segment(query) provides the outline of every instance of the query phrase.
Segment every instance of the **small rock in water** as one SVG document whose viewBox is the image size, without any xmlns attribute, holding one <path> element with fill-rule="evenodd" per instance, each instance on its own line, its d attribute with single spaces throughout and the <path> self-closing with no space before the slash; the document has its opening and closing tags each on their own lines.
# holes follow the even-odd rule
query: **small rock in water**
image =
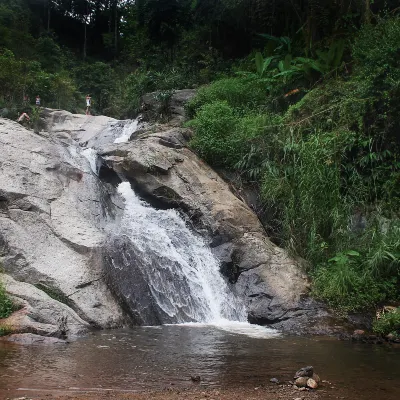
<svg viewBox="0 0 400 400">
<path fill-rule="evenodd" d="M 294 379 L 296 379 L 300 377 L 312 377 L 313 373 L 313 367 L 311 366 L 306 366 L 297 371 L 294 377 Z"/>
<path fill-rule="evenodd" d="M 295 385 L 299 387 L 305 387 L 307 386 L 307 382 L 309 378 L 307 377 L 300 377 L 295 380 Z"/>
<path fill-rule="evenodd" d="M 271 378 L 270 381 L 272 383 L 279 384 L 279 380 L 276 378 Z"/>
<path fill-rule="evenodd" d="M 307 385 L 309 388 L 316 389 L 318 387 L 318 383 L 313 379 L 311 378 L 307 380 Z"/>
</svg>

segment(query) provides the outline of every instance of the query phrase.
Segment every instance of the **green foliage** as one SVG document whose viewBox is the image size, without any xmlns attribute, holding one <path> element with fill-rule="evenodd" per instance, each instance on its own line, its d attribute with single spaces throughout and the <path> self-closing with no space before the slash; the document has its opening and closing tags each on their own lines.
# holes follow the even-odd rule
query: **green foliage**
<svg viewBox="0 0 400 400">
<path fill-rule="evenodd" d="M 396 337 L 400 337 L 400 307 L 392 311 L 386 312 L 382 315 L 380 319 L 375 320 L 373 325 L 373 329 L 375 333 L 383 335 L 392 334 L 396 336 Z"/>
<path fill-rule="evenodd" d="M 45 71 L 54 73 L 59 71 L 62 68 L 63 56 L 60 46 L 50 37 L 46 36 L 42 36 L 37 40 L 36 45 L 36 51 L 38 58 L 38 60 Z"/>
<path fill-rule="evenodd" d="M 210 86 L 202 87 L 199 89 L 196 97 L 190 101 L 186 108 L 190 117 L 194 116 L 197 110 L 203 106 L 218 101 L 226 101 L 230 107 L 240 110 L 253 110 L 260 108 L 267 100 L 267 92 L 265 87 L 263 87 L 257 79 L 244 77 L 238 77 L 236 78 L 227 78 L 215 81 Z"/>
<path fill-rule="evenodd" d="M 158 114 L 158 118 L 162 121 L 168 121 L 171 115 L 170 102 L 172 97 L 174 93 L 174 90 L 161 90 L 163 91 L 158 91 L 155 95 L 155 99 L 159 105 L 157 112 Z"/>
<path fill-rule="evenodd" d="M 90 94 L 92 98 L 92 110 L 101 112 L 109 107 L 111 95 L 114 87 L 115 74 L 110 65 L 99 61 L 94 63 L 83 63 L 75 69 L 75 78 L 80 92 L 84 94 Z"/>
<path fill-rule="evenodd" d="M 257 52 L 255 56 L 255 60 L 257 73 L 260 78 L 262 78 L 264 74 L 267 70 L 274 58 L 272 57 L 268 57 L 264 59 L 261 53 L 259 52 Z"/>
<path fill-rule="evenodd" d="M 0 281 L 0 319 L 8 317 L 15 309 L 14 305 L 12 301 L 7 294 L 3 286 Z"/>
<path fill-rule="evenodd" d="M 268 214 L 267 228 L 279 244 L 309 261 L 311 274 L 314 279 L 314 295 L 344 312 L 370 307 L 385 301 L 396 301 L 400 300 L 399 239 L 400 144 L 398 135 L 400 116 L 398 103 L 400 79 L 398 64 L 398 51 L 400 18 L 391 18 L 363 28 L 352 45 L 353 69 L 351 76 L 345 67 L 341 68 L 344 56 L 345 40 L 332 40 L 327 48 L 316 51 L 314 58 L 292 55 L 293 49 L 289 40 L 267 38 L 277 43 L 270 62 L 257 52 L 254 58 L 257 74 L 243 72 L 240 77 L 221 80 L 199 90 L 197 97 L 188 105 L 188 114 L 195 119 L 189 123 L 197 132 L 191 144 L 208 162 L 223 168 L 236 169 L 244 178 L 259 183 Z M 314 79 L 326 75 L 316 86 Z M 245 122 L 252 129 L 243 129 Z M 318 72 L 316 77 L 310 71 Z"/>
<path fill-rule="evenodd" d="M 241 145 L 236 134 L 237 130 L 238 120 L 234 113 L 234 111 L 227 101 L 214 101 L 213 103 L 207 104 L 201 107 L 197 114 L 197 118 L 188 125 L 196 129 L 196 135 L 191 144 L 197 150 L 199 155 L 215 165 L 232 165 L 233 161 L 232 157 Z"/>
<path fill-rule="evenodd" d="M 13 331 L 11 327 L 4 325 L 0 325 L 0 337 L 8 335 L 12 333 Z"/>
</svg>

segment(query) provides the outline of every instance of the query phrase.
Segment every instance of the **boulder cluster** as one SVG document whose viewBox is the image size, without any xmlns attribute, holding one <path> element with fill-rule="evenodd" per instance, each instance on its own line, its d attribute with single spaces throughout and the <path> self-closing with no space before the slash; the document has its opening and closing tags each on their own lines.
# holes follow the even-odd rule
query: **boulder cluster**
<svg viewBox="0 0 400 400">
<path fill-rule="evenodd" d="M 321 381 L 320 377 L 315 373 L 312 366 L 307 366 L 298 370 L 295 374 L 293 380 L 288 382 L 289 386 L 292 386 L 294 389 L 302 391 L 313 389 L 317 389 L 320 385 Z M 281 383 L 278 378 L 270 378 L 270 382 L 278 385 Z M 322 382 L 327 382 L 326 380 Z"/>
<path fill-rule="evenodd" d="M 304 388 L 317 389 L 321 381 L 319 376 L 315 373 L 312 366 L 308 366 L 302 368 L 295 373 L 294 378 L 294 386 L 296 386 L 296 388 Z"/>
</svg>

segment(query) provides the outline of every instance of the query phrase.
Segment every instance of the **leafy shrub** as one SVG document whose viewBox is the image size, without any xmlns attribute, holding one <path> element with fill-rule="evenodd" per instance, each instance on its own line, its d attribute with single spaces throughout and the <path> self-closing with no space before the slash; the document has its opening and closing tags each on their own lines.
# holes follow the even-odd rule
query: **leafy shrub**
<svg viewBox="0 0 400 400">
<path fill-rule="evenodd" d="M 200 108 L 197 114 L 197 118 L 187 125 L 196 129 L 196 135 L 190 144 L 198 151 L 199 155 L 214 165 L 232 165 L 235 148 L 238 144 L 236 137 L 236 131 L 238 123 L 238 119 L 233 110 L 226 101 L 214 101 L 213 103 L 207 104 Z"/>
<path fill-rule="evenodd" d="M 226 101 L 229 106 L 241 110 L 254 112 L 258 107 L 266 103 L 267 99 L 267 92 L 265 86 L 263 87 L 257 79 L 242 77 L 235 78 L 226 78 L 213 82 L 211 85 L 203 87 L 198 90 L 197 96 L 190 101 L 187 106 L 188 117 L 193 117 L 200 108 L 204 105 L 219 101 Z"/>
<path fill-rule="evenodd" d="M 13 331 L 11 327 L 3 325 L 0 325 L 0 337 L 3 336 L 5 336 L 11 334 Z"/>
<path fill-rule="evenodd" d="M 199 154 L 202 157 L 213 165 L 234 168 L 250 150 L 254 142 L 263 132 L 263 128 L 267 123 L 267 116 L 258 113 L 250 114 L 245 114 L 229 105 L 227 101 L 215 101 L 201 107 L 197 112 L 197 118 L 186 124 L 196 130 L 196 134 L 190 144 Z"/>
<path fill-rule="evenodd" d="M 392 298 L 396 296 L 397 282 L 396 278 L 389 279 L 375 278 L 364 270 L 363 263 L 364 256 L 357 252 L 352 250 L 339 253 L 327 263 L 316 268 L 313 274 L 314 282 L 313 291 L 315 296 L 322 299 L 335 308 L 344 313 L 367 308 Z"/>
<path fill-rule="evenodd" d="M 14 310 L 14 306 L 12 301 L 7 294 L 2 284 L 0 282 L 0 319 L 8 317 Z"/>
<path fill-rule="evenodd" d="M 380 317 L 380 319 L 375 320 L 373 324 L 373 328 L 374 332 L 382 335 L 386 335 L 390 333 L 400 337 L 400 308 L 395 309 L 395 310 L 387 312 Z"/>
<path fill-rule="evenodd" d="M 400 19 L 393 18 L 362 28 L 352 47 L 354 63 L 352 72 L 344 68 L 342 76 L 327 74 L 323 82 L 309 89 L 296 74 L 290 77 L 292 87 L 303 93 L 291 106 L 271 107 L 279 90 L 287 90 L 288 74 L 278 74 L 273 77 L 276 87 L 271 87 L 270 74 L 275 71 L 277 58 L 270 62 L 258 55 L 258 75 L 252 71 L 240 77 L 223 79 L 201 89 L 188 106 L 188 114 L 195 119 L 188 124 L 196 129 L 192 145 L 209 162 L 220 167 L 235 169 L 245 178 L 259 183 L 268 214 L 267 229 L 274 234 L 274 239 L 295 254 L 306 258 L 311 265 L 310 272 L 314 279 L 314 294 L 345 312 L 373 306 L 383 301 L 399 299 L 399 271 L 400 237 L 398 229 L 400 189 L 400 109 L 398 101 L 400 94 L 400 70 L 398 66 L 398 44 L 400 40 Z M 317 54 L 321 63 L 325 62 L 324 73 L 339 66 L 343 49 L 343 42 Z M 288 62 L 297 68 L 297 59 L 306 65 L 306 58 L 292 57 Z M 349 254 L 348 249 L 354 249 L 358 256 Z M 281 95 L 279 102 L 287 97 Z"/>
</svg>

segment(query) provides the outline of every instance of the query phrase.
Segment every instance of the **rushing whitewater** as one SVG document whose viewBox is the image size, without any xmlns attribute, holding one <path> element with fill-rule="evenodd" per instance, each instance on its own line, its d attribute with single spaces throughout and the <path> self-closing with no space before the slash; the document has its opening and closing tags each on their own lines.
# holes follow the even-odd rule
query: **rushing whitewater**
<svg viewBox="0 0 400 400">
<path fill-rule="evenodd" d="M 128 182 L 122 182 L 118 188 L 118 192 L 123 196 L 125 204 L 124 214 L 117 235 L 124 235 L 130 240 L 140 256 L 141 262 L 141 271 L 157 304 L 169 317 L 169 321 L 174 323 L 195 322 L 222 324 L 227 320 L 246 322 L 246 312 L 244 307 L 235 297 L 220 274 L 218 263 L 209 249 L 201 238 L 192 233 L 183 220 L 175 210 L 157 210 L 151 207 L 137 197 Z"/>
<path fill-rule="evenodd" d="M 115 144 L 128 142 L 132 134 L 135 133 L 138 127 L 139 122 L 139 118 L 136 119 L 126 123 L 124 126 L 122 133 L 118 138 L 116 138 L 114 142 Z"/>
</svg>

